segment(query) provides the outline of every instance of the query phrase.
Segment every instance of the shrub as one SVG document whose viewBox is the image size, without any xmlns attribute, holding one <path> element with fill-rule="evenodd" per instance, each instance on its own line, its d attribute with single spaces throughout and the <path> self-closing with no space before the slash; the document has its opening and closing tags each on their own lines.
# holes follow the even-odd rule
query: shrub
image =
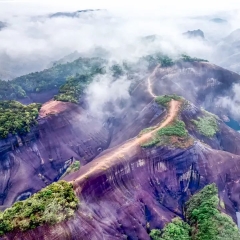
<svg viewBox="0 0 240 240">
<path fill-rule="evenodd" d="M 41 104 L 35 104 L 37 103 L 31 104 L 26 106 L 16 101 L 1 101 L 0 104 L 0 137 L 2 138 L 6 138 L 9 133 L 14 134 L 21 133 L 19 134 L 25 133 L 30 131 L 30 127 L 33 125 L 37 124 L 36 118 L 38 117 L 38 113 L 41 106 Z"/>
<path fill-rule="evenodd" d="M 62 178 L 66 176 L 66 175 L 79 170 L 80 168 L 80 161 L 76 161 L 78 160 L 75 161 L 68 167 L 66 171 L 61 177 Z"/>
<path fill-rule="evenodd" d="M 154 240 L 190 240 L 190 230 L 191 230 L 190 226 L 181 219 L 179 218 L 174 218 L 171 222 L 166 225 L 162 231 L 155 229 L 151 230 L 150 235 L 151 239 Z"/>
<path fill-rule="evenodd" d="M 62 221 L 74 215 L 74 211 L 77 209 L 79 201 L 74 192 L 72 184 L 65 181 L 60 181 L 52 184 L 43 189 L 26 200 L 17 202 L 11 207 L 0 213 L 0 236 L 12 230 L 16 230 L 18 229 L 24 231 L 30 229 L 36 228 L 38 226 L 45 224 L 54 224 Z"/>
<path fill-rule="evenodd" d="M 153 147 L 159 144 L 160 145 L 171 144 L 171 140 L 170 137 L 174 136 L 182 138 L 184 138 L 184 140 L 187 140 L 188 136 L 188 133 L 185 127 L 185 123 L 183 121 L 177 120 L 176 121 L 172 123 L 172 124 L 161 129 L 157 131 L 153 137 L 154 138 L 150 141 L 141 145 L 144 149 L 145 148 Z"/>
<path fill-rule="evenodd" d="M 225 214 L 220 212 L 218 208 L 219 201 L 217 188 L 215 184 L 212 184 L 207 186 L 198 193 L 193 196 L 186 204 L 186 218 L 191 226 L 191 233 L 192 239 L 197 240 L 210 240 L 212 239 L 225 240 L 227 239 L 236 240 L 240 239 L 240 233 L 236 225 L 229 216 Z"/>
<path fill-rule="evenodd" d="M 182 60 L 186 62 L 208 62 L 208 60 L 198 58 L 194 57 L 191 57 L 187 55 L 183 54 L 182 53 L 180 61 L 181 60 Z"/>
<path fill-rule="evenodd" d="M 162 95 L 164 96 L 159 96 L 155 98 L 155 100 L 158 104 L 163 106 L 166 107 L 167 107 L 169 102 L 173 99 L 173 100 L 177 100 L 178 101 L 182 99 L 182 98 L 176 95 Z"/>
<path fill-rule="evenodd" d="M 149 235 L 152 240 L 161 240 L 162 239 L 161 236 L 161 231 L 158 229 L 152 229 Z"/>
<path fill-rule="evenodd" d="M 188 133 L 185 127 L 185 123 L 183 121 L 177 120 L 171 125 L 167 126 L 163 128 L 158 131 L 157 130 L 157 135 L 160 136 L 171 136 L 186 137 Z"/>
<path fill-rule="evenodd" d="M 207 137 L 213 137 L 216 133 L 218 130 L 218 125 L 215 117 L 211 116 L 207 116 L 202 118 L 198 117 L 198 120 L 192 120 L 192 121 L 196 126 L 199 132 L 203 135 Z"/>
<path fill-rule="evenodd" d="M 161 231 L 157 229 L 151 230 L 150 235 L 151 239 L 156 240 L 223 240 L 240 240 L 240 234 L 239 230 L 237 226 L 229 216 L 224 213 L 221 213 L 218 207 L 219 203 L 218 192 L 217 188 L 215 184 L 211 184 L 206 186 L 199 192 L 193 195 L 190 199 L 185 206 L 185 212 L 186 222 L 179 218 L 172 219 L 172 222 L 167 224 Z"/>
</svg>

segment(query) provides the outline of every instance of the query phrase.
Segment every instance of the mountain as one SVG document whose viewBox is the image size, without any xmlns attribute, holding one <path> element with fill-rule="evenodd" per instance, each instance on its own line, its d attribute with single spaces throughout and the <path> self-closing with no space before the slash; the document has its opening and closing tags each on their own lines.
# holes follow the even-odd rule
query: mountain
<svg viewBox="0 0 240 240">
<path fill-rule="evenodd" d="M 216 59 L 220 59 L 216 62 L 222 66 L 238 73 L 240 72 L 239 60 L 240 56 L 240 43 L 239 39 L 240 35 L 240 29 L 236 29 L 236 30 L 232 32 L 226 37 L 220 41 L 216 47 L 214 54 Z"/>
<path fill-rule="evenodd" d="M 125 131 L 119 124 L 113 123 L 103 130 L 97 134 L 91 133 L 92 138 L 82 143 L 80 139 L 69 138 L 64 134 L 64 141 L 68 143 L 69 147 L 68 153 L 76 151 L 83 154 L 79 156 L 80 161 L 90 159 L 92 154 L 101 147 L 101 141 L 107 143 L 107 128 L 114 126 L 123 130 L 117 132 L 122 142 L 107 150 L 72 174 L 67 175 L 64 179 L 73 185 L 74 191 L 80 202 L 74 216 L 53 226 L 49 223 L 26 232 L 14 231 L 6 235 L 7 239 L 19 238 L 24 239 L 34 239 L 38 238 L 55 239 L 117 239 L 150 239 L 149 235 L 150 229 L 161 229 L 176 216 L 183 220 L 185 215 L 184 206 L 190 206 L 198 199 L 196 193 L 205 186 L 211 183 L 215 183 L 219 190 L 219 194 L 213 190 L 209 193 L 219 198 L 219 210 L 229 215 L 236 221 L 235 211 L 239 211 L 239 200 L 236 193 L 238 188 L 239 174 L 238 164 L 240 160 L 240 151 L 239 147 L 240 135 L 222 122 L 218 117 L 200 109 L 190 102 L 176 95 L 156 97 L 153 101 L 146 101 L 146 105 Z M 22 147 L 20 152 L 12 153 L 11 157 L 2 161 L 16 174 L 12 175 L 17 183 L 14 189 L 14 180 L 10 186 L 12 196 L 23 190 L 24 182 L 28 182 L 28 193 L 34 181 L 36 187 L 44 186 L 50 179 L 46 176 L 52 176 L 49 171 L 51 165 L 56 167 L 57 160 L 52 156 L 47 160 L 45 156 L 41 154 L 37 139 L 36 144 Z M 65 107 L 60 103 L 54 103 L 55 114 L 48 118 L 53 119 L 62 114 L 73 112 L 71 105 Z M 62 144 L 57 143 L 55 136 L 46 129 L 41 134 L 50 134 L 46 137 L 50 144 L 58 145 L 58 150 L 62 149 Z M 63 137 L 63 122 L 58 120 L 59 125 L 53 124 L 56 134 Z M 19 161 L 19 156 L 23 154 L 25 148 L 29 148 L 28 154 L 31 158 L 31 165 L 27 164 L 27 154 L 24 161 Z M 80 123 L 81 129 L 94 131 L 88 119 L 88 129 Z M 25 175 L 19 175 L 24 163 L 28 170 Z M 109 142 L 116 141 L 115 128 Z M 81 135 L 75 126 L 74 135 L 89 139 Z M 132 138 L 127 138 L 125 134 L 131 130 Z M 79 142 L 78 150 L 71 144 Z M 233 220 L 228 220 L 230 225 L 234 226 Z M 46 106 L 41 109 L 46 111 L 50 108 Z M 57 153 L 62 160 L 63 156 L 59 151 Z M 139 129 L 150 127 L 139 133 Z M 228 229 L 224 229 L 218 233 L 220 235 Z M 139 94 L 140 87 L 134 94 Z M 147 81 L 142 84 L 150 86 Z M 146 92 L 149 96 L 151 99 L 151 92 Z M 44 160 L 41 167 L 40 159 Z M 36 174 L 41 170 L 40 177 Z M 41 186 L 36 183 L 42 181 Z M 190 220 L 188 224 L 194 224 Z M 36 225 L 39 220 L 35 219 Z M 31 228 L 30 224 L 26 228 Z M 82 115 L 81 111 L 77 111 Z M 186 202 L 190 199 L 190 203 Z"/>
<path fill-rule="evenodd" d="M 8 25 L 4 22 L 0 21 L 0 30 L 6 27 Z"/>
<path fill-rule="evenodd" d="M 198 29 L 199 30 L 188 31 L 182 34 L 185 36 L 189 38 L 195 38 L 204 39 L 204 34 L 202 30 Z"/>
<path fill-rule="evenodd" d="M 60 12 L 54 13 L 48 16 L 51 18 L 62 17 L 67 17 L 74 18 L 78 17 L 82 14 L 91 12 L 100 11 L 102 10 L 100 9 L 87 9 L 85 10 L 81 10 L 74 12 Z"/>
<path fill-rule="evenodd" d="M 220 24 L 227 23 L 227 20 L 220 18 L 214 18 L 209 20 L 212 21 L 212 22 Z"/>
<path fill-rule="evenodd" d="M 48 95 L 41 107 L 33 105 L 25 106 L 13 101 L 2 101 L 0 134 L 5 134 L 0 140 L 1 171 L 0 180 L 0 194 L 1 210 L 7 209 L 0 217 L 0 234 L 6 234 L 6 239 L 54 239 L 67 239 L 114 239 L 149 239 L 149 233 L 154 229 L 161 229 L 177 217 L 193 228 L 193 220 L 186 220 L 184 207 L 188 206 L 187 201 L 207 185 L 215 182 L 219 192 L 212 190 L 213 198 L 219 198 L 219 206 L 215 210 L 229 215 L 232 220 L 228 223 L 234 228 L 237 219 L 236 214 L 239 210 L 238 188 L 239 174 L 238 164 L 240 160 L 239 133 L 227 126 L 221 118 L 223 114 L 232 118 L 232 114 L 226 106 L 218 104 L 218 98 L 234 95 L 233 86 L 240 83 L 240 75 L 199 59 L 184 55 L 178 60 L 174 61 L 167 56 L 158 55 L 145 57 L 133 64 L 125 63 L 121 65 L 115 64 L 101 74 L 115 82 L 125 73 L 131 82 L 127 100 L 116 96 L 112 99 L 106 99 L 103 106 L 99 105 L 100 99 L 94 100 L 94 95 L 88 96 L 86 92 L 81 92 L 80 99 L 77 103 L 48 100 L 53 97 L 52 89 L 60 90 L 60 94 L 72 94 L 71 88 L 82 86 L 90 80 L 82 76 L 94 75 L 96 67 L 106 67 L 106 62 L 101 59 L 87 59 L 81 58 L 70 63 L 55 66 L 48 70 L 23 76 L 13 81 L 12 89 L 0 84 L 0 90 L 16 91 L 15 86 L 22 87 L 27 94 L 29 103 L 42 99 L 42 94 Z M 61 197 L 57 198 L 55 206 L 45 205 L 54 190 L 58 194 L 66 188 L 67 193 L 72 196 L 66 206 L 72 206 L 68 213 L 57 218 L 57 209 L 63 209 Z M 48 185 L 61 179 L 68 182 L 64 186 L 59 185 Z M 22 215 L 15 216 L 25 202 L 17 201 L 27 199 Z M 67 74 L 82 73 L 66 81 Z M 79 206 L 76 211 L 76 202 L 71 202 L 76 196 L 79 200 Z M 43 89 L 35 92 L 40 85 Z M 69 190 L 72 183 L 74 191 Z M 18 131 L 24 127 L 27 131 Z"/>
<path fill-rule="evenodd" d="M 118 99 L 113 102 L 116 109 L 119 105 L 120 112 L 116 112 L 111 106 L 105 108 L 105 113 L 99 118 L 94 117 L 95 113 L 91 111 L 87 105 L 91 104 L 91 99 L 89 103 L 82 94 L 80 105 L 73 104 L 68 102 L 50 101 L 43 104 L 39 114 L 38 125 L 32 128 L 31 132 L 26 135 L 19 135 L 0 140 L 0 149 L 1 158 L 8 162 L 13 168 L 14 175 L 7 171 L 2 176 L 6 184 L 11 184 L 12 188 L 18 188 L 8 195 L 7 192 L 8 187 L 3 183 L 1 191 L 6 193 L 2 198 L 2 204 L 10 205 L 18 196 L 27 191 L 34 192 L 42 187 L 42 180 L 36 176 L 36 171 L 47 176 L 49 183 L 59 176 L 60 170 L 64 165 L 64 163 L 73 157 L 80 160 L 82 165 L 86 164 L 97 156 L 101 151 L 115 146 L 135 136 L 144 128 L 149 127 L 155 114 L 160 114 L 159 110 L 150 104 L 152 98 L 148 94 L 145 81 L 148 76 L 146 77 L 137 81 L 130 92 L 130 99 L 124 104 L 124 108 L 120 108 L 122 103 Z M 182 62 L 170 67 L 162 67 L 158 66 L 152 76 L 152 86 L 156 95 L 169 94 L 174 94 L 183 95 L 195 104 L 200 105 L 212 112 L 220 116 L 225 115 L 234 118 L 228 108 L 224 106 L 215 106 L 219 97 L 232 96 L 232 85 L 240 83 L 240 76 L 234 73 L 209 63 L 201 62 Z M 20 160 L 21 169 L 27 169 L 32 179 L 36 179 L 26 189 L 25 185 L 20 185 L 24 188 L 22 190 L 19 184 L 20 180 L 18 179 L 23 177 L 20 170 L 19 175 L 15 172 L 20 168 L 15 159 Z M 32 100 L 36 100 L 43 99 L 44 93 L 47 100 L 54 94 L 51 87 L 47 92 L 32 94 Z M 229 133 L 221 141 L 229 141 Z M 34 165 L 30 167 L 28 163 L 33 161 L 35 158 Z M 135 121 L 139 121 L 139 125 L 134 125 Z M 21 152 L 16 151 L 21 145 Z M 14 183 L 13 176 L 18 180 Z M 189 88 L 191 88 L 191 91 L 184 91 Z M 123 134 L 117 134 L 120 130 Z M 232 148 L 237 148 L 234 144 Z M 23 182 L 28 181 L 23 178 Z"/>
</svg>

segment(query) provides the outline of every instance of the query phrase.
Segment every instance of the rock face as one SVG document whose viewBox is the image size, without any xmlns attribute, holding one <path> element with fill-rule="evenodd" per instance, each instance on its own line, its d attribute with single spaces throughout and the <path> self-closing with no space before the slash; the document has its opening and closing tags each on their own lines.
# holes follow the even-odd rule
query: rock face
<svg viewBox="0 0 240 240">
<path fill-rule="evenodd" d="M 83 165 L 91 160 L 103 150 L 108 147 L 111 136 L 111 120 L 104 126 L 99 122 L 89 117 L 85 117 L 84 110 L 76 105 L 68 103 L 60 103 L 60 105 L 65 105 L 65 108 L 60 106 L 54 113 L 45 116 L 43 110 L 45 107 L 44 105 L 38 121 L 38 126 L 34 128 L 31 132 L 25 136 L 17 137 L 13 137 L 6 140 L 1 140 L 0 145 L 1 163 L 0 161 L 1 177 L 1 205 L 8 206 L 18 199 L 22 194 L 35 192 L 58 178 L 62 173 L 65 162 L 71 158 L 79 159 Z M 92 127 L 88 128 L 89 123 Z M 50 106 L 50 103 L 45 104 Z"/>
<path fill-rule="evenodd" d="M 232 115 L 228 108 L 225 107 L 218 102 L 219 98 L 227 96 L 231 99 L 234 95 L 233 86 L 240 84 L 240 75 L 217 66 L 213 64 L 202 62 L 182 62 L 171 67 L 165 68 L 160 67 L 156 72 L 156 74 L 152 81 L 154 90 L 156 95 L 172 94 L 174 93 L 178 95 L 183 96 L 198 106 L 201 106 L 209 111 L 214 113 L 220 116 L 224 114 L 227 115 Z"/>
<path fill-rule="evenodd" d="M 144 128 L 157 124 L 161 120 L 161 115 L 164 110 L 157 105 L 147 91 L 146 82 L 146 78 L 144 78 L 131 93 L 131 97 L 125 107 L 119 112 L 112 112 L 112 115 L 107 115 L 100 119 L 90 115 L 86 107 L 68 103 L 61 103 L 53 106 L 51 101 L 43 105 L 38 122 L 38 126 L 32 129 L 31 133 L 25 136 L 14 137 L 0 141 L 0 169 L 1 173 L 0 178 L 0 198 L 1 210 L 9 206 L 18 199 L 22 199 L 39 190 L 46 185 L 59 178 L 68 166 L 66 162 L 72 158 L 80 160 L 82 166 L 91 161 L 103 151 L 110 148 L 115 147 L 129 139 L 135 137 Z M 153 88 L 156 95 L 177 93 L 184 96 L 198 105 L 201 104 L 207 109 L 216 113 L 229 113 L 226 109 L 220 107 L 216 108 L 214 104 L 218 96 L 231 95 L 231 88 L 233 84 L 238 84 L 240 80 L 240 76 L 234 73 L 208 63 L 182 63 L 175 66 L 167 68 L 158 68 L 155 75 L 152 79 Z M 207 138 L 189 129 L 190 133 L 195 137 L 205 142 L 215 149 L 227 151 L 235 154 L 239 154 L 239 145 L 237 144 L 239 137 L 236 132 L 225 126 L 224 122 L 219 122 L 221 131 L 211 141 Z M 190 115 L 184 113 L 183 118 L 187 125 L 192 114 L 190 110 Z M 191 91 L 186 91 L 186 89 L 191 89 Z"/>
<path fill-rule="evenodd" d="M 88 111 L 77 105 L 69 103 L 50 101 L 43 105 L 38 121 L 38 126 L 25 136 L 12 137 L 5 140 L 0 140 L 0 151 L 1 159 L 0 164 L 1 174 L 0 178 L 1 206 L 2 210 L 11 204 L 25 194 L 31 194 L 39 190 L 46 185 L 58 179 L 64 172 L 68 166 L 63 167 L 69 159 L 74 158 L 81 161 L 81 165 L 86 164 L 111 145 L 115 145 L 132 137 L 139 133 L 143 128 L 147 127 L 155 121 L 162 111 L 156 104 L 152 102 L 139 112 L 137 107 L 135 111 L 124 117 L 130 124 L 119 123 L 115 117 L 108 117 L 104 119 L 98 119 L 88 114 Z M 135 118 L 139 121 L 139 125 L 133 128 Z M 115 133 L 123 131 L 119 134 L 115 137 Z"/>
<path fill-rule="evenodd" d="M 187 148 L 178 148 L 171 146 L 159 146 L 152 148 L 144 149 L 134 143 L 137 138 L 129 140 L 122 145 L 114 147 L 84 166 L 77 172 L 64 178 L 73 182 L 76 193 L 80 200 L 80 206 L 74 218 L 54 226 L 43 226 L 27 232 L 16 232 L 8 234 L 4 239 L 87 239 L 92 240 L 109 239 L 140 239 L 145 240 L 150 239 L 148 235 L 149 230 L 153 228 L 161 228 L 175 216 L 183 217 L 183 205 L 189 197 L 207 184 L 215 182 L 219 188 L 220 198 L 225 204 L 225 211 L 236 221 L 235 213 L 240 207 L 240 201 L 238 197 L 240 174 L 239 164 L 240 160 L 239 151 L 236 147 L 239 143 L 240 138 L 238 133 L 231 130 L 218 119 L 219 132 L 216 137 L 208 139 L 208 146 L 197 139 L 197 130 L 190 126 L 190 118 L 194 119 L 203 113 L 192 104 L 188 104 L 181 112 L 180 118 L 185 122 L 188 130 L 195 139 L 194 143 Z M 228 144 L 216 140 L 227 132 L 232 135 L 228 140 Z M 164 111 L 158 119 L 160 121 L 167 117 Z M 236 146 L 231 149 L 231 145 Z"/>
</svg>

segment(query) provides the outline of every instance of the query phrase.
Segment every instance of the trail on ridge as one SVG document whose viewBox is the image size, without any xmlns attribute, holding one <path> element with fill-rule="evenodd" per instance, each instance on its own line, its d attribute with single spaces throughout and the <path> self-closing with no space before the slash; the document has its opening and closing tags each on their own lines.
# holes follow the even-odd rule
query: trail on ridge
<svg viewBox="0 0 240 240">
<path fill-rule="evenodd" d="M 151 79 L 152 79 L 154 75 L 155 77 L 156 72 L 160 65 L 159 63 L 155 68 L 154 70 L 148 78 L 147 80 L 148 82 L 148 91 L 150 95 L 154 98 L 157 97 L 153 92 Z"/>
<path fill-rule="evenodd" d="M 181 102 L 175 100 L 171 100 L 169 104 L 169 107 L 168 114 L 165 120 L 155 129 L 138 137 L 129 140 L 122 145 L 114 148 L 109 152 L 97 158 L 90 163 L 82 167 L 87 167 L 86 172 L 77 178 L 73 181 L 74 188 L 80 187 L 79 186 L 79 184 L 88 178 L 89 178 L 90 175 L 106 169 L 120 161 L 127 155 L 130 157 L 130 155 L 134 155 L 137 151 L 137 147 L 145 142 L 151 138 L 155 132 L 166 126 L 172 122 L 175 118 L 177 115 L 181 105 Z"/>
</svg>

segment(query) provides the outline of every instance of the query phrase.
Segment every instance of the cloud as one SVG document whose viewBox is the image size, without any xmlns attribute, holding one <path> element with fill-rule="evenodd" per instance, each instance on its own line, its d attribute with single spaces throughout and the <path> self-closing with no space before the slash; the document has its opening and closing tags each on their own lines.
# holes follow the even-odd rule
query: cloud
<svg viewBox="0 0 240 240">
<path fill-rule="evenodd" d="M 121 102 L 128 100 L 130 97 L 129 92 L 129 88 L 131 83 L 125 76 L 114 80 L 110 73 L 109 74 L 97 76 L 94 80 L 89 86 L 86 93 L 87 95 L 87 100 L 89 107 L 89 111 L 91 115 L 95 117 L 100 118 L 113 115 L 113 111 L 115 114 L 122 111 Z"/>
<path fill-rule="evenodd" d="M 217 104 L 219 106 L 225 109 L 227 109 L 228 113 L 235 119 L 239 121 L 240 121 L 240 84 L 235 84 L 233 87 L 231 93 L 229 90 L 229 96 L 222 97 L 218 99 Z"/>
<path fill-rule="evenodd" d="M 81 53 L 89 51 L 98 46 L 105 48 L 111 53 L 110 58 L 120 61 L 124 59 L 134 59 L 157 50 L 171 55 L 175 55 L 182 52 L 186 52 L 187 54 L 208 59 L 214 62 L 212 41 L 217 41 L 228 34 L 232 29 L 232 25 L 236 26 L 234 15 L 228 15 L 221 13 L 221 16 L 226 16 L 231 22 L 227 26 L 215 24 L 208 21 L 211 16 L 219 16 L 218 11 L 223 10 L 227 10 L 231 4 L 222 3 L 214 1 L 208 1 L 207 6 L 203 1 L 199 2 L 195 2 L 184 0 L 178 3 L 172 0 L 163 2 L 151 0 L 146 2 L 138 2 L 138 5 L 128 1 L 91 1 L 83 2 L 70 0 L 66 2 L 60 1 L 13 1 L 9 0 L 5 1 L 0 1 L 0 21 L 7 21 L 8 27 L 0 31 L 0 62 L 1 66 L 0 71 L 5 71 L 5 76 L 18 76 L 29 72 L 41 70 L 50 66 L 51 62 L 59 59 L 76 50 Z M 81 13 L 79 18 L 69 18 L 65 17 L 53 18 L 49 18 L 47 14 L 53 13 L 59 11 L 74 11 L 87 8 L 94 8 L 109 9 L 105 11 Z M 200 28 L 204 31 L 207 41 L 187 40 L 182 36 L 183 32 Z M 140 41 L 141 37 L 154 34 L 159 35 L 160 39 L 148 45 Z M 191 16 L 198 16 L 202 14 L 203 18 L 194 18 Z"/>
</svg>

